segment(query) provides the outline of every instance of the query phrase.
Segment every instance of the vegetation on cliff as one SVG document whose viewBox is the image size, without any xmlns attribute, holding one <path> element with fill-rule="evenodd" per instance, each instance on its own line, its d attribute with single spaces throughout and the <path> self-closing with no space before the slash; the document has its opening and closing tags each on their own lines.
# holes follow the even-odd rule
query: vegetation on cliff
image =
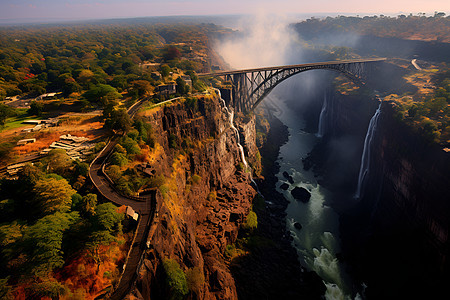
<svg viewBox="0 0 450 300">
<path fill-rule="evenodd" d="M 439 70 L 424 70 L 418 71 L 408 77 L 413 83 L 419 85 L 418 93 L 401 95 L 391 94 L 384 99 L 394 101 L 398 117 L 409 125 L 414 128 L 428 140 L 439 143 L 443 146 L 450 147 L 450 69 L 443 67 Z"/>
</svg>

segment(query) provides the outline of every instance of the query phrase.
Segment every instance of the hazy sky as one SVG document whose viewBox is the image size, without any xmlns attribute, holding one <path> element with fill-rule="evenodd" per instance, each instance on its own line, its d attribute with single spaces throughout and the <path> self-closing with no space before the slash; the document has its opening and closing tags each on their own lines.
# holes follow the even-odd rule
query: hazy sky
<svg viewBox="0 0 450 300">
<path fill-rule="evenodd" d="M 132 0 L 128 1 L 124 0 L 0 0 L 0 20 L 17 19 L 86 19 L 153 16 L 222 14 L 248 14 L 261 12 L 282 13 L 297 13 L 301 14 L 316 13 L 333 13 L 388 14 L 425 12 L 430 13 L 437 11 L 450 12 L 450 0 L 444 0 Z"/>
</svg>

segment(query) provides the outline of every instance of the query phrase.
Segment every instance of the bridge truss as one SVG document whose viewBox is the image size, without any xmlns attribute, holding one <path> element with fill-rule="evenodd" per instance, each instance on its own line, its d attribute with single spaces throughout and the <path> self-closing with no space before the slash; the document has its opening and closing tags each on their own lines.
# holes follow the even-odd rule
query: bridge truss
<svg viewBox="0 0 450 300">
<path fill-rule="evenodd" d="M 380 62 L 386 60 L 384 57 L 379 59 L 352 60 L 342 61 L 336 61 L 284 66 L 223 72 L 201 74 L 198 76 L 217 76 L 221 77 L 226 81 L 231 83 L 232 87 L 232 94 L 229 100 L 233 106 L 235 110 L 243 112 L 253 111 L 260 102 L 281 82 L 292 76 L 305 71 L 319 69 L 331 70 L 339 72 L 355 82 L 360 84 L 364 84 L 367 66 L 368 63 Z"/>
</svg>

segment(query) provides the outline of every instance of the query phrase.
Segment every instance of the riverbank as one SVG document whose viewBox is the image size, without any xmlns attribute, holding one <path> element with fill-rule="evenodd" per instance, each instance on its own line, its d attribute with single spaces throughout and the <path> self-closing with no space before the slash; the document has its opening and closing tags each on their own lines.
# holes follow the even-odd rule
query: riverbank
<svg viewBox="0 0 450 300">
<path fill-rule="evenodd" d="M 326 289 L 320 277 L 314 272 L 307 271 L 299 262 L 296 250 L 292 246 L 292 239 L 286 227 L 286 209 L 289 203 L 281 194 L 276 191 L 275 186 L 278 181 L 277 177 L 280 167 L 277 161 L 280 147 L 288 141 L 288 129 L 281 121 L 273 116 L 270 120 L 270 128 L 265 145 L 260 149 L 263 167 L 263 179 L 257 181 L 260 190 L 265 200 L 264 205 L 254 204 L 253 208 L 258 217 L 258 227 L 247 239 L 249 247 L 249 253 L 231 260 L 231 270 L 236 283 L 239 299 L 322 299 Z"/>
</svg>

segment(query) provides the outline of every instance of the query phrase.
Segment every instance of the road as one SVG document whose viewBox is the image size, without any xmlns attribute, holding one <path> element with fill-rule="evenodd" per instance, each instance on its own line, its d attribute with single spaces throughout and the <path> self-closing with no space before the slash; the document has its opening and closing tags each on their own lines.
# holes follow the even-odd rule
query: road
<svg viewBox="0 0 450 300">
<path fill-rule="evenodd" d="M 104 167 L 116 144 L 120 141 L 121 135 L 116 134 L 102 150 L 92 162 L 89 171 L 89 175 L 94 185 L 102 196 L 110 201 L 120 205 L 124 205 L 132 207 L 139 215 L 138 224 L 131 247 L 128 253 L 124 270 L 122 273 L 118 284 L 111 295 L 110 299 L 118 300 L 123 299 L 132 287 L 137 277 L 137 273 L 146 244 L 149 230 L 153 220 L 156 207 L 156 189 L 149 196 L 143 197 L 133 197 L 121 195 L 114 186 L 113 182 L 109 178 L 104 171 Z M 145 100 L 141 100 L 128 109 L 128 114 L 133 117 Z"/>
</svg>

